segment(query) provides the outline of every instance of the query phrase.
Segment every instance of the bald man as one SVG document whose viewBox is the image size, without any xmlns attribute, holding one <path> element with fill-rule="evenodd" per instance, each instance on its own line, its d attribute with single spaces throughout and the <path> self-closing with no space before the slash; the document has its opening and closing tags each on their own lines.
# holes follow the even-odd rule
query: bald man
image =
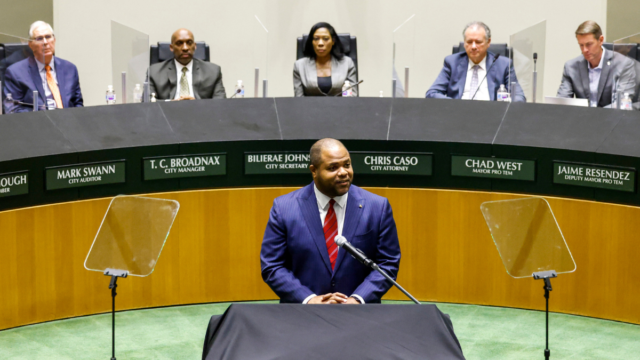
<svg viewBox="0 0 640 360">
<path fill-rule="evenodd" d="M 382 297 L 392 286 L 382 275 L 360 263 L 335 244 L 335 236 L 342 235 L 354 246 L 360 249 L 394 279 L 397 275 L 400 261 L 400 250 L 395 223 L 390 205 L 387 199 L 371 193 L 352 184 L 353 172 L 349 153 L 342 143 L 334 139 L 321 139 L 313 145 L 310 152 L 311 162 L 309 168 L 314 181 L 305 187 L 274 200 L 261 248 L 261 267 L 263 279 L 280 298 L 281 303 L 324 304 L 351 304 L 380 303 Z"/>
<path fill-rule="evenodd" d="M 157 100 L 221 99 L 226 97 L 225 90 L 223 85 L 221 69 L 218 65 L 193 58 L 196 48 L 196 44 L 192 32 L 186 29 L 179 29 L 172 34 L 170 49 L 173 53 L 174 58 L 152 65 L 149 70 L 150 93 L 154 93 Z"/>
</svg>

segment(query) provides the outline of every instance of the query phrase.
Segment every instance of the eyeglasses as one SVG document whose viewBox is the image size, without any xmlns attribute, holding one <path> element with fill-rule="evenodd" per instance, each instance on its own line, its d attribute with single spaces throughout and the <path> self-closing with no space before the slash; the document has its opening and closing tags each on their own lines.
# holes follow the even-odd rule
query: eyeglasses
<svg viewBox="0 0 640 360">
<path fill-rule="evenodd" d="M 54 35 L 52 34 L 46 34 L 48 35 L 39 36 L 32 39 L 32 41 L 43 42 L 44 40 L 48 40 L 46 41 L 49 42 L 54 39 Z"/>
</svg>

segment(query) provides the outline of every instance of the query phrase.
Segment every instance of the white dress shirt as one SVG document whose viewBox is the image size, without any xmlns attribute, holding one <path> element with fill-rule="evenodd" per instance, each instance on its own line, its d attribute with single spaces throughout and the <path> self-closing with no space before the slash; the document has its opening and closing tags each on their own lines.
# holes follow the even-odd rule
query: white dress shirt
<svg viewBox="0 0 640 360">
<path fill-rule="evenodd" d="M 348 197 L 348 192 L 341 196 L 334 197 L 335 202 L 333 206 L 338 224 L 338 235 L 342 235 L 343 226 L 345 217 L 346 208 Z M 324 227 L 324 221 L 329 209 L 329 203 L 331 198 L 320 192 L 314 183 L 314 190 L 317 201 L 321 223 Z M 312 294 L 303 301 L 303 304 L 307 304 L 311 298 L 317 296 L 316 294 Z M 364 301 L 362 297 L 356 294 L 352 294 L 351 296 L 357 298 L 364 305 Z"/>
<path fill-rule="evenodd" d="M 49 88 L 46 76 L 46 72 L 45 65 L 36 59 L 36 61 L 41 79 L 43 88 L 45 93 L 44 95 L 47 100 L 47 109 L 51 110 L 57 107 L 55 100 Z M 58 83 L 57 76 L 55 68 L 55 63 L 53 55 L 49 64 L 51 68 L 50 72 L 57 85 Z"/>
<path fill-rule="evenodd" d="M 600 79 L 603 66 L 603 60 L 606 51 L 603 46 L 601 58 L 598 66 L 593 69 L 588 61 L 589 84 L 590 96 L 589 101 L 590 99 L 590 107 L 598 107 L 598 87 Z"/>
<path fill-rule="evenodd" d="M 194 97 L 192 77 L 193 60 L 189 62 L 186 66 L 181 64 L 177 60 L 173 59 L 176 66 L 177 78 L 177 86 L 175 95 L 174 99 L 179 99 L 180 97 L 181 84 L 182 72 L 182 68 L 186 67 L 188 70 L 186 74 L 189 86 L 189 92 L 190 96 Z"/>
<path fill-rule="evenodd" d="M 489 101 L 490 99 L 487 80 L 483 80 L 486 74 L 486 55 L 479 64 L 478 73 L 478 82 L 479 88 L 477 93 L 474 98 L 474 100 L 482 100 Z M 471 91 L 471 84 L 473 73 L 473 66 L 477 64 L 475 64 L 469 59 L 467 74 L 462 99 L 470 99 L 475 95 Z"/>
</svg>

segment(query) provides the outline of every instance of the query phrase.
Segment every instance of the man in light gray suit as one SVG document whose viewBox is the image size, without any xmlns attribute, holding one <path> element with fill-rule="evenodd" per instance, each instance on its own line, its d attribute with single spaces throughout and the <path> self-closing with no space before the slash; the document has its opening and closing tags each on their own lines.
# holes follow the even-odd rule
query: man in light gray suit
<svg viewBox="0 0 640 360">
<path fill-rule="evenodd" d="M 614 85 L 614 80 L 618 85 L 618 92 L 622 97 L 626 92 L 633 98 L 637 99 L 636 88 L 637 87 L 634 61 L 616 52 L 604 49 L 602 45 L 605 40 L 600 27 L 595 21 L 584 21 L 578 28 L 575 33 L 582 55 L 565 63 L 562 81 L 557 93 L 557 97 L 573 98 L 571 97 L 589 99 L 590 107 L 606 107 L 612 104 L 612 92 Z"/>
<path fill-rule="evenodd" d="M 174 53 L 174 58 L 152 65 L 149 70 L 150 93 L 155 93 L 156 99 L 163 100 L 221 99 L 226 97 L 220 66 L 212 63 L 193 58 L 196 48 L 194 37 L 191 31 L 184 29 L 180 29 L 172 34 L 170 49 Z"/>
</svg>

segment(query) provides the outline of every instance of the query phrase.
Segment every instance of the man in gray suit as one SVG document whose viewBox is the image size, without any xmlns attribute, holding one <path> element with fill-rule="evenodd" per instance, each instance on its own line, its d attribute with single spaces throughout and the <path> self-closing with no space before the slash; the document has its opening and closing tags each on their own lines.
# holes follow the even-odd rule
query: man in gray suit
<svg viewBox="0 0 640 360">
<path fill-rule="evenodd" d="M 605 40 L 600 27 L 595 21 L 584 21 L 578 28 L 575 33 L 582 55 L 565 63 L 562 81 L 557 93 L 557 97 L 573 98 L 572 97 L 588 99 L 591 107 L 606 107 L 612 104 L 612 92 L 614 85 L 614 80 L 618 85 L 618 92 L 622 97 L 626 92 L 635 99 L 636 83 L 634 61 L 616 52 L 604 49 L 602 45 Z"/>
<path fill-rule="evenodd" d="M 220 66 L 212 63 L 193 58 L 196 48 L 194 37 L 191 31 L 184 29 L 180 29 L 172 34 L 170 49 L 174 53 L 174 58 L 152 65 L 149 70 L 150 93 L 155 93 L 157 100 L 175 100 L 214 99 L 226 98 Z"/>
</svg>

